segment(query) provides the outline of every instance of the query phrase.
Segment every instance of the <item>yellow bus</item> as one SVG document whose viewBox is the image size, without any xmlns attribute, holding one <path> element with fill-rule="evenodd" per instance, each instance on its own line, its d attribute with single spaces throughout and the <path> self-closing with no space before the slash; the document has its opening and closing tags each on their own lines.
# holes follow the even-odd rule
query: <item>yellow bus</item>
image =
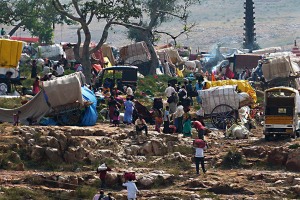
<svg viewBox="0 0 300 200">
<path fill-rule="evenodd" d="M 265 112 L 264 121 L 264 131 L 265 139 L 268 140 L 274 136 L 283 135 L 287 135 L 293 138 L 297 137 L 298 122 L 298 118 L 299 108 L 298 104 L 300 99 L 299 98 L 299 93 L 296 89 L 288 87 L 276 87 L 265 90 L 264 96 L 265 98 L 264 107 L 264 114 Z"/>
</svg>

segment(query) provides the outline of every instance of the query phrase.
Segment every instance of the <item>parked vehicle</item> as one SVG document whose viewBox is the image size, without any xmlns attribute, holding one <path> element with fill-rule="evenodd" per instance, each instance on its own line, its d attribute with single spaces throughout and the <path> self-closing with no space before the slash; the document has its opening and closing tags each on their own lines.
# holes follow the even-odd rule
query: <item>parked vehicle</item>
<svg viewBox="0 0 300 200">
<path fill-rule="evenodd" d="M 298 118 L 299 108 L 298 104 L 299 100 L 299 93 L 296 89 L 289 87 L 275 87 L 266 90 L 264 96 L 265 100 L 264 113 L 265 113 L 264 120 L 265 121 L 264 126 L 264 130 L 265 140 L 269 140 L 272 136 L 287 135 L 293 138 L 299 136 L 296 130 L 298 129 Z"/>
</svg>

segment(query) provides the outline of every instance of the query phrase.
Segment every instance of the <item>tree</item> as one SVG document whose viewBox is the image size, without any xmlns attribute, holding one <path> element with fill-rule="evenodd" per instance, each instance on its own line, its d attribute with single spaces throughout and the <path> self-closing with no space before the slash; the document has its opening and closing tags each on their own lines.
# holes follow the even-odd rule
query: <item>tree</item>
<svg viewBox="0 0 300 200">
<path fill-rule="evenodd" d="M 66 17 L 59 14 L 54 8 L 50 0 L 2 0 L 0 3 L 1 10 L 0 11 L 0 23 L 13 26 L 13 28 L 7 33 L 11 36 L 20 28 L 27 29 L 33 36 L 37 36 L 40 38 L 40 42 L 48 43 L 52 42 L 53 33 L 54 29 L 54 25 L 60 23 L 65 23 L 70 24 L 71 22 Z"/>
<path fill-rule="evenodd" d="M 66 8 L 59 0 L 52 0 L 54 6 L 57 11 L 63 15 L 67 17 L 73 21 L 78 23 L 79 27 L 77 30 L 77 43 L 74 47 L 74 52 L 76 60 L 80 61 L 83 66 L 83 72 L 86 77 L 87 82 L 90 83 L 91 79 L 91 66 L 90 55 L 95 52 L 103 45 L 106 40 L 108 36 L 108 31 L 112 24 L 119 22 L 128 22 L 130 18 L 138 18 L 141 14 L 141 10 L 135 6 L 139 5 L 138 0 L 104 0 L 94 1 L 96 0 L 88 1 L 72 0 L 71 3 L 74 13 Z M 91 37 L 91 33 L 89 27 L 93 19 L 97 19 L 98 21 L 102 21 L 106 23 L 103 29 L 101 37 L 97 44 L 94 48 L 90 49 Z M 84 36 L 84 40 L 82 49 L 82 53 L 80 56 L 79 50 L 82 40 L 82 31 Z"/>
<path fill-rule="evenodd" d="M 159 61 L 155 52 L 154 46 L 153 46 L 156 39 L 155 35 L 160 34 L 167 34 L 173 39 L 176 45 L 176 39 L 183 34 L 188 33 L 195 25 L 195 23 L 188 25 L 187 21 L 189 14 L 188 8 L 196 3 L 200 3 L 200 0 L 159 0 L 161 1 L 153 0 L 143 0 L 142 4 L 145 17 L 141 16 L 139 24 L 135 22 L 125 23 L 119 23 L 119 25 L 123 25 L 129 29 L 129 38 L 134 39 L 138 41 L 145 41 L 150 52 L 151 56 L 151 63 L 150 74 L 154 74 L 159 63 Z M 176 18 L 180 20 L 184 23 L 183 29 L 179 34 L 175 35 L 166 31 L 162 31 L 158 30 L 159 26 L 163 23 L 167 21 L 175 19 Z M 143 21 L 143 18 L 148 19 Z"/>
</svg>

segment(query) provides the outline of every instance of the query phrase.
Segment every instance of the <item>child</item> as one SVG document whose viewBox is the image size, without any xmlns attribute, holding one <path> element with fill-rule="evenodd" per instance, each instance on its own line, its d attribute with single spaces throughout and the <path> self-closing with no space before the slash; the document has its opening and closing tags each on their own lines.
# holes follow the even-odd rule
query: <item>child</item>
<svg viewBox="0 0 300 200">
<path fill-rule="evenodd" d="M 113 115 L 113 122 L 114 126 L 119 126 L 120 120 L 119 114 L 120 115 L 119 109 L 117 105 L 115 105 L 115 107 Z"/>
<path fill-rule="evenodd" d="M 163 133 L 167 133 L 171 132 L 169 130 L 170 120 L 169 109 L 169 105 L 168 107 L 167 105 L 165 110 L 163 120 L 164 118 L 164 124 Z"/>
<path fill-rule="evenodd" d="M 17 126 L 19 125 L 19 116 L 21 113 L 21 111 L 16 112 L 18 113 L 13 114 L 14 124 L 12 125 Z"/>
<path fill-rule="evenodd" d="M 160 130 L 161 125 L 163 121 L 162 116 L 162 111 L 159 109 L 156 110 L 155 123 L 155 131 L 160 132 L 158 133 L 162 132 Z"/>
</svg>

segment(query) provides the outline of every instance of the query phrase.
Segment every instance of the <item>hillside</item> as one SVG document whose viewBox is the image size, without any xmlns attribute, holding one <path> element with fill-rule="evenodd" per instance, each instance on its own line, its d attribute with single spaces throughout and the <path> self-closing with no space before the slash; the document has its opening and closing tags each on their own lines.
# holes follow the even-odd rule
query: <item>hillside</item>
<svg viewBox="0 0 300 200">
<path fill-rule="evenodd" d="M 224 46 L 236 47 L 237 48 L 241 47 L 243 40 L 244 9 L 243 6 L 244 0 L 202 0 L 201 5 L 195 5 L 191 10 L 189 22 L 197 22 L 197 25 L 188 37 L 182 36 L 178 40 L 179 44 L 191 46 L 194 51 L 198 48 L 201 50 L 209 50 L 215 43 L 220 43 Z M 255 11 L 257 40 L 261 47 L 281 46 L 290 48 L 293 43 L 294 39 L 300 39 L 300 23 L 299 0 L 255 0 Z M 55 42 L 76 42 L 77 38 L 76 33 L 76 26 L 70 26 L 64 25 L 62 26 L 57 26 L 55 32 Z M 120 46 L 130 43 L 126 38 L 126 29 L 119 27 L 115 27 L 110 32 L 108 42 L 116 46 Z M 178 21 L 171 21 L 161 25 L 160 30 L 168 30 L 174 33 L 179 33 L 183 27 Z M 91 26 L 93 40 L 98 41 L 102 30 L 103 24 L 94 21 Z M 159 43 L 165 43 L 171 40 L 163 35 Z M 27 36 L 26 32 L 19 30 L 15 35 L 22 36 Z"/>
</svg>

